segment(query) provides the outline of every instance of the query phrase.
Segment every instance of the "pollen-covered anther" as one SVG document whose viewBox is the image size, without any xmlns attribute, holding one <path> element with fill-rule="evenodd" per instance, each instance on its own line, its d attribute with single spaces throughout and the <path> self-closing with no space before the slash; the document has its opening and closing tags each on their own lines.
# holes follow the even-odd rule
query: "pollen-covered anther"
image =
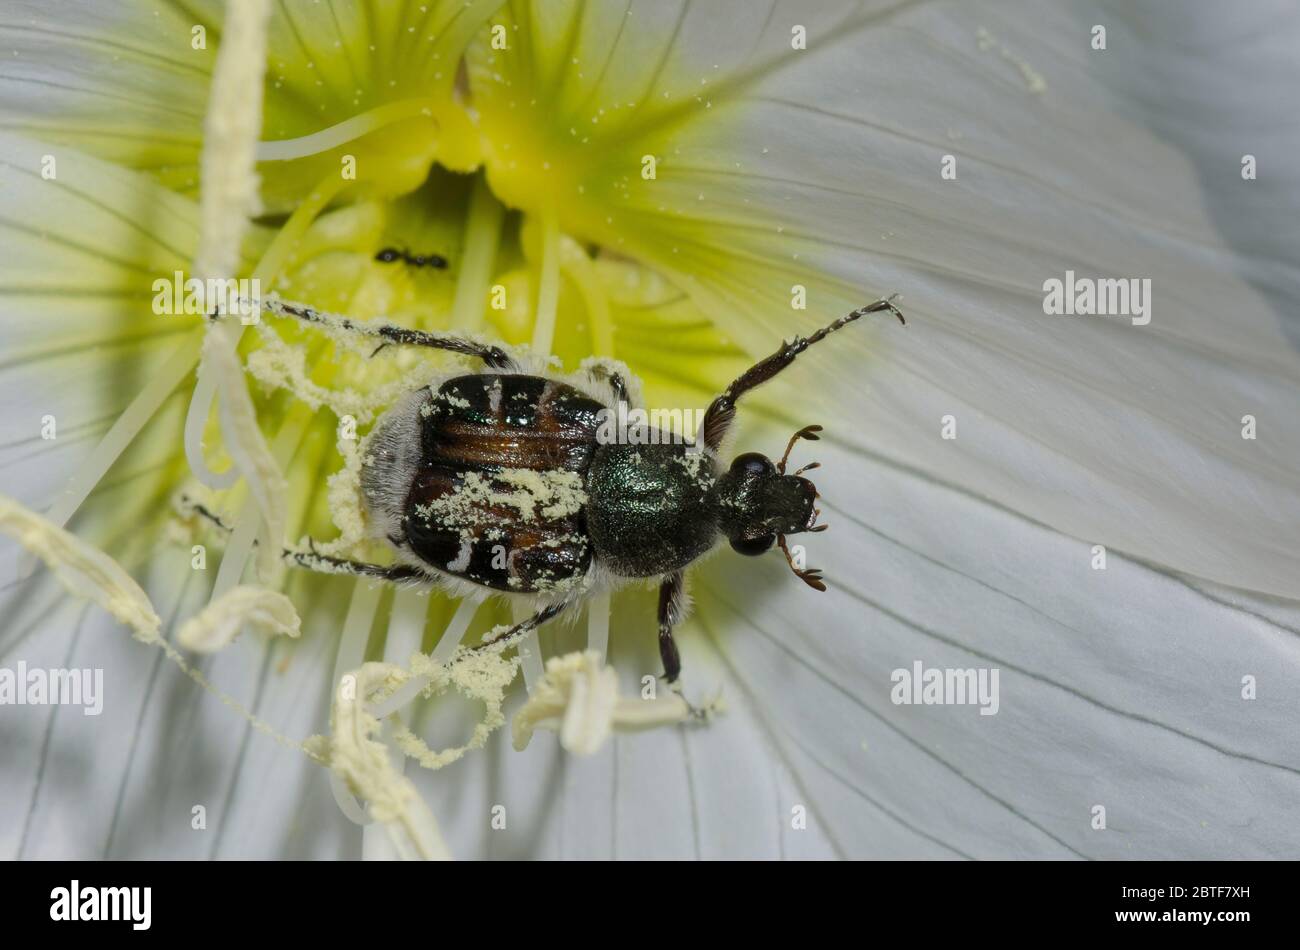
<svg viewBox="0 0 1300 950">
<path fill-rule="evenodd" d="M 107 555 L 10 498 L 0 495 L 0 533 L 7 534 L 46 564 L 71 594 L 96 602 L 120 622 L 132 628 L 136 637 L 145 642 L 157 642 L 161 621 L 147 595 L 119 564 Z"/>
<path fill-rule="evenodd" d="M 309 747 L 324 758 L 349 789 L 368 804 L 369 816 L 386 827 L 399 856 L 442 860 L 451 857 L 435 819 L 411 782 L 395 767 L 387 746 L 376 737 L 381 722 L 368 711 L 365 699 L 373 691 L 392 681 L 410 675 L 404 670 L 391 664 L 367 663 L 358 669 L 348 673 L 336 687 L 329 737 L 309 740 Z"/>
<path fill-rule="evenodd" d="M 196 652 L 209 653 L 219 650 L 234 640 L 246 626 L 269 635 L 285 635 L 296 639 L 300 634 L 300 619 L 291 601 L 282 593 L 263 588 L 241 585 L 231 589 L 210 603 L 197 615 L 186 621 L 177 634 L 177 641 L 182 647 Z"/>
<path fill-rule="evenodd" d="M 700 718 L 699 712 L 675 691 L 666 698 L 646 699 L 619 696 L 617 671 L 603 663 L 596 651 L 575 652 L 548 660 L 545 673 L 512 721 L 512 737 L 515 750 L 524 750 L 537 728 L 551 729 L 559 734 L 561 745 L 572 754 L 590 755 L 598 751 L 613 731 L 638 731 Z"/>
<path fill-rule="evenodd" d="M 169 660 L 203 688 L 244 717 L 252 726 L 286 747 L 305 751 L 314 758 L 319 758 L 314 752 L 280 733 L 233 698 L 212 686 L 201 672 L 189 664 L 180 652 L 160 634 L 161 621 L 148 596 L 117 562 L 104 553 L 9 498 L 0 494 L 0 532 L 15 538 L 24 548 L 44 561 L 72 595 L 90 600 L 107 610 L 115 619 L 131 628 L 138 640 L 162 650 Z"/>
<path fill-rule="evenodd" d="M 502 710 L 507 690 L 517 673 L 518 659 L 505 659 L 496 652 L 460 649 L 445 663 L 419 652 L 411 657 L 409 668 L 384 663 L 385 676 L 373 675 L 362 685 L 354 674 L 346 696 L 350 703 L 353 685 L 366 704 L 365 720 L 377 729 L 380 718 L 389 717 L 418 696 L 428 699 L 454 688 L 468 699 L 483 702 L 484 712 L 467 741 L 461 745 L 434 751 L 417 735 L 398 720 L 390 720 L 393 743 L 403 753 L 422 767 L 435 770 L 457 761 L 469 751 L 483 747 L 492 733 L 507 721 Z M 336 727 L 330 743 L 353 741 L 340 736 Z M 366 664 L 377 669 L 381 664 Z"/>
</svg>

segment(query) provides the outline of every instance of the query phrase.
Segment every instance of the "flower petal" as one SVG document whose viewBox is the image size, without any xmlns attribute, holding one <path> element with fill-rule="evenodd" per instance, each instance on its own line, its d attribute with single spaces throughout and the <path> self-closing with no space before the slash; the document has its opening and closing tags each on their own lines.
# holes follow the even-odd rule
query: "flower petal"
<svg viewBox="0 0 1300 950">
<path fill-rule="evenodd" d="M 179 5 L 107 4 L 69 0 L 57 3 L 14 0 L 0 23 L 0 42 L 7 51 L 5 68 L 0 77 L 0 122 L 61 145 L 72 146 L 130 167 L 154 169 L 167 182 L 193 190 L 197 185 L 197 164 L 208 84 L 216 46 L 215 40 L 195 50 L 192 31 L 197 24 Z"/>
<path fill-rule="evenodd" d="M 150 173 L 171 189 L 197 194 L 202 128 L 215 56 L 223 34 L 223 0 L 200 0 L 186 5 L 108 4 L 71 0 L 52 4 L 20 0 L 0 24 L 0 43 L 14 53 L 0 77 L 0 121 L 2 125 Z M 432 159 L 431 131 L 435 121 L 442 124 L 441 152 L 459 168 L 471 168 L 478 160 L 450 130 L 468 121 L 450 99 L 461 49 L 501 0 L 430 0 L 418 10 L 338 0 L 322 7 L 275 4 L 269 28 L 263 135 L 269 141 L 291 140 L 315 133 L 394 104 L 429 100 L 423 114 L 377 132 L 383 142 L 366 147 L 350 143 L 297 161 L 263 163 L 263 194 L 268 210 L 288 211 L 327 173 L 338 174 L 341 155 L 352 154 L 358 162 L 358 178 L 380 188 L 410 190 L 423 181 Z"/>
<path fill-rule="evenodd" d="M 761 705 L 745 693 L 742 682 L 689 622 L 682 640 L 688 698 L 700 704 L 721 685 L 725 711 L 703 727 L 663 728 L 628 736 L 615 735 L 594 757 L 566 755 L 556 735 L 540 730 L 524 751 L 515 753 L 503 731 L 481 755 L 469 757 L 439 772 L 412 775 L 438 816 L 452 852 L 459 858 L 648 859 L 831 857 L 837 853 L 832 836 L 813 822 L 802 832 L 792 829 L 793 807 L 807 803 L 761 716 Z M 616 599 L 611 626 L 611 665 L 620 672 L 622 693 L 639 696 L 646 677 L 660 672 L 654 625 L 654 593 L 633 591 Z M 553 625 L 541 635 L 546 656 L 558 656 L 583 647 L 583 625 Z M 443 726 L 424 723 L 424 729 L 446 728 L 447 707 L 434 706 Z M 505 828 L 492 823 L 497 806 L 504 807 Z"/>
<path fill-rule="evenodd" d="M 853 405 L 857 419 L 853 441 L 965 489 L 989 497 L 1068 533 L 1224 583 L 1279 595 L 1300 595 L 1300 554 L 1293 542 L 1300 502 L 1293 476 L 1300 421 L 1280 409 L 1300 399 L 1300 364 L 1277 313 L 1295 309 L 1295 292 L 1281 298 L 1277 277 L 1282 232 L 1239 250 L 1202 207 L 1205 191 L 1216 196 L 1218 218 L 1248 219 L 1254 200 L 1229 212 L 1230 195 L 1250 191 L 1235 158 L 1200 180 L 1208 155 L 1183 156 L 1133 119 L 1126 101 L 1152 94 L 1146 80 L 1123 78 L 1149 66 L 1217 87 L 1228 74 L 1245 84 L 1278 82 L 1283 48 L 1215 43 L 1211 63 L 1159 30 L 1142 34 L 1141 48 L 1099 64 L 1086 47 L 1087 24 L 1071 11 L 1020 20 L 964 5 L 959 11 L 918 8 L 883 26 L 858 30 L 825 48 L 825 60 L 799 59 L 753 89 L 759 110 L 746 123 L 772 145 L 756 171 L 787 204 L 786 230 L 807 237 L 807 259 L 848 283 L 870 274 L 876 290 L 906 292 L 908 331 L 839 341 L 825 392 L 829 405 Z M 1152 323 L 1137 327 L 1126 317 L 1062 317 L 1043 314 L 1043 283 L 1069 270 L 1082 276 L 1151 278 Z M 745 338 L 788 331 L 769 303 L 790 290 L 767 285 L 765 315 L 755 300 Z M 1032 62 L 1048 86 L 1041 96 L 1022 86 L 1000 50 Z M 1121 21 L 1111 24 L 1112 48 L 1131 49 L 1138 35 Z M 1242 142 L 1272 125 L 1265 112 L 1252 125 L 1237 111 Z M 939 180 L 942 154 L 958 155 L 957 181 Z M 809 305 L 824 314 L 848 303 L 840 291 Z M 997 50 L 982 50 L 977 39 L 981 23 L 997 32 Z M 954 88 L 973 106 L 954 119 L 949 105 Z M 1244 416 L 1258 418 L 1259 439 L 1242 439 Z M 943 416 L 955 419 L 957 439 L 940 438 Z M 1300 34 L 1300 18 L 1269 27 Z M 1197 112 L 1199 123 L 1215 126 L 1214 112 Z M 1092 76 L 1105 72 L 1111 88 L 1101 90 Z M 740 332 L 735 316 L 719 322 Z"/>
<path fill-rule="evenodd" d="M 1236 239 L 1218 225 L 1227 214 L 1244 221 L 1266 198 L 1235 206 L 1230 196 L 1250 191 L 1235 156 L 1208 169 L 1212 154 L 1185 155 L 1140 122 L 1158 91 L 1150 76 L 1178 76 L 1182 87 L 1284 88 L 1296 65 L 1275 35 L 1300 32 L 1300 19 L 1256 11 L 1258 30 L 1224 29 L 1227 41 L 1189 48 L 1163 29 L 1063 6 L 1016 19 L 994 5 L 829 7 L 808 27 L 808 49 L 791 49 L 791 29 L 808 18 L 780 4 L 764 19 L 739 15 L 740 4 L 683 5 L 673 27 L 661 8 L 655 29 L 623 30 L 613 45 L 571 13 L 568 24 L 580 77 L 607 71 L 598 86 L 556 81 L 542 60 L 474 47 L 470 75 L 486 133 L 512 145 L 488 153 L 489 178 L 506 200 L 528 208 L 553 201 L 567 230 L 663 268 L 730 335 L 756 355 L 796 327 L 810 329 L 882 293 L 904 291 L 910 328 L 855 329 L 809 358 L 829 370 L 821 385 L 829 406 L 854 406 L 864 444 L 950 483 L 992 498 L 1068 533 L 1217 581 L 1277 595 L 1300 595 L 1294 463 L 1300 420 L 1279 410 L 1300 398 L 1300 364 L 1278 314 L 1296 309 L 1281 232 Z M 1044 314 L 1044 282 L 1071 271 L 1085 277 L 1151 279 L 1151 323 L 1134 326 L 1130 317 L 1063 317 Z M 1230 116 L 1241 149 L 1267 150 L 1279 176 L 1267 198 L 1289 210 L 1287 144 L 1267 109 L 1228 111 L 1245 93 L 1188 97 Z M 649 58 L 651 46 L 662 68 L 633 93 L 626 63 Z M 730 9 L 732 28 L 724 51 L 699 47 Z M 1111 23 L 1110 50 L 1093 54 L 1088 31 L 1095 20 Z M 795 285 L 805 285 L 812 316 L 790 310 Z M 945 154 L 957 157 L 957 179 L 940 178 Z M 941 418 L 953 416 L 957 439 L 941 439 Z M 1257 439 L 1242 439 L 1247 415 L 1260 426 Z M 645 156 L 657 156 L 654 178 L 641 175 Z M 514 4 L 508 17 L 525 23 L 528 5 Z M 1216 111 L 1197 111 L 1201 126 L 1216 126 Z M 1183 134 L 1186 147 L 1207 148 L 1205 138 Z"/>
<path fill-rule="evenodd" d="M 808 563 L 825 568 L 830 591 L 820 596 L 793 581 L 778 556 L 755 562 L 721 554 L 701 573 L 700 620 L 809 794 L 810 810 L 845 853 L 855 857 L 1047 857 L 1135 858 L 1282 857 L 1300 846 L 1289 803 L 1300 780 L 1300 749 L 1288 713 L 1300 671 L 1294 608 L 1272 620 L 1247 603 L 1236 606 L 1210 597 L 1179 575 L 1111 553 L 1104 570 L 1094 570 L 1090 547 L 967 493 L 926 481 L 901 466 L 856 454 L 827 431 L 817 449 L 827 533 L 807 537 Z M 973 705 L 894 705 L 894 670 L 911 671 L 917 661 L 931 669 L 1000 669 L 999 709 L 985 716 Z M 1105 806 L 1109 831 L 1093 830 L 1095 805 Z M 1257 697 L 1245 695 L 1246 676 L 1259 686 Z M 782 430 L 762 426 L 769 441 Z"/>
</svg>

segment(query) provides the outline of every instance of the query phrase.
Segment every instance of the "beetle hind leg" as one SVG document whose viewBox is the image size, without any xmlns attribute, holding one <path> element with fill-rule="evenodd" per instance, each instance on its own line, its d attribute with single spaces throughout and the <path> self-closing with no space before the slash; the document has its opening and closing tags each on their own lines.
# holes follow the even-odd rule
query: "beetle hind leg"
<svg viewBox="0 0 1300 950">
<path fill-rule="evenodd" d="M 318 573 L 363 576 L 396 583 L 431 579 L 423 571 L 408 565 L 382 565 L 323 555 L 316 552 L 314 539 L 309 539 L 307 552 L 284 547 L 281 552 L 282 559 L 293 566 Z M 182 514 L 193 513 L 225 534 L 230 534 L 233 530 L 220 516 L 202 504 L 182 495 L 177 502 Z"/>
</svg>

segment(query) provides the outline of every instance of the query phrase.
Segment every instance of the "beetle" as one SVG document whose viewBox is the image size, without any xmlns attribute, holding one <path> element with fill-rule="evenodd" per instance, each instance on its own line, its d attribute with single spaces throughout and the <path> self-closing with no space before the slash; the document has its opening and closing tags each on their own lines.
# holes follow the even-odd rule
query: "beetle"
<svg viewBox="0 0 1300 950">
<path fill-rule="evenodd" d="M 483 372 L 448 374 L 405 396 L 381 415 L 363 447 L 362 500 L 373 537 L 393 550 L 395 564 L 381 565 L 286 549 L 285 558 L 311 570 L 371 576 L 392 582 L 442 584 L 466 594 L 476 588 L 498 593 L 532 595 L 540 605 L 535 613 L 473 650 L 503 650 L 576 604 L 591 589 L 638 580 L 658 580 L 658 642 L 666 682 L 676 683 L 682 667 L 672 631 L 685 615 L 684 569 L 725 539 L 741 555 L 758 556 L 779 545 L 794 573 L 815 590 L 826 590 L 820 570 L 797 568 L 785 539 L 792 534 L 821 531 L 815 484 L 803 476 L 816 462 L 787 474 L 788 458 L 797 441 L 817 439 L 822 427 L 810 424 L 792 435 L 778 463 L 756 452 L 742 453 L 724 468 L 717 457 L 743 395 L 782 372 L 805 350 L 863 316 L 887 311 L 906 324 L 893 295 L 856 309 L 806 337 L 796 337 L 739 375 L 707 408 L 696 442 L 668 437 L 635 441 L 601 438 L 611 413 L 625 419 L 631 400 L 627 379 L 606 364 L 592 364 L 580 376 L 566 380 L 527 373 L 507 350 L 472 338 L 350 318 L 273 298 L 260 302 L 268 312 L 395 345 L 440 349 L 482 360 Z"/>
</svg>

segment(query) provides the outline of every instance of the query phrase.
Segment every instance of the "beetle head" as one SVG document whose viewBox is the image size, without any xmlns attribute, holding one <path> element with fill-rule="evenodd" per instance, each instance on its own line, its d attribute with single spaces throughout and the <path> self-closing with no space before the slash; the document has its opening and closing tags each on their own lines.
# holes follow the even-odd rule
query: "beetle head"
<svg viewBox="0 0 1300 950">
<path fill-rule="evenodd" d="M 813 483 L 800 475 L 818 466 L 815 462 L 792 474 L 786 474 L 785 467 L 791 448 L 798 439 L 817 440 L 821 426 L 808 426 L 793 436 L 780 462 L 775 464 L 760 453 L 745 453 L 736 457 L 727 472 L 719 478 L 719 522 L 733 549 L 744 555 L 757 556 L 779 544 L 794 572 L 809 585 L 819 590 L 826 590 L 818 569 L 807 570 L 796 567 L 786 543 L 786 534 L 825 530 L 825 525 L 815 525 L 819 512 L 815 505 L 818 493 Z"/>
</svg>

